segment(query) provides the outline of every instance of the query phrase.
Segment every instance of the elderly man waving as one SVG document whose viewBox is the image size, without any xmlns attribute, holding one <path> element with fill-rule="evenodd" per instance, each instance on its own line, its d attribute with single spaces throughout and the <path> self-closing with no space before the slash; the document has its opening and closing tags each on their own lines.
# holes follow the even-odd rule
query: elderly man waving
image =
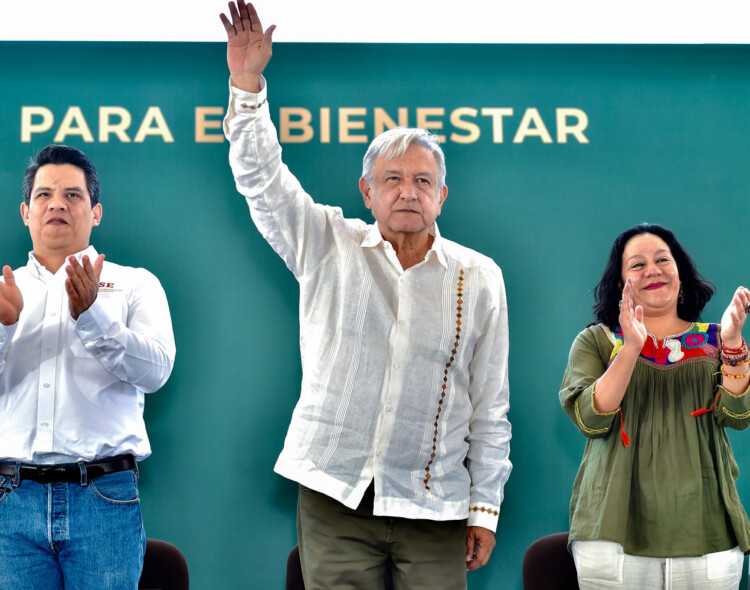
<svg viewBox="0 0 750 590">
<path fill-rule="evenodd" d="M 441 237 L 435 222 L 448 194 L 443 153 L 435 138 L 421 129 L 394 128 L 375 138 L 366 153 L 359 188 L 376 223 L 344 218 L 340 209 L 315 203 L 281 161 L 281 149 L 271 120 L 263 71 L 271 56 L 273 26 L 264 32 L 254 8 L 240 0 L 222 20 L 227 31 L 231 94 L 224 130 L 230 142 L 230 161 L 239 192 L 246 196 L 253 222 L 299 280 L 303 379 L 300 397 L 275 471 L 299 483 L 298 534 L 306 588 L 382 588 L 386 562 L 392 562 L 396 588 L 466 588 L 466 570 L 484 566 L 492 551 L 504 485 L 510 473 L 507 370 L 508 338 L 506 298 L 501 271 L 491 259 Z"/>
</svg>

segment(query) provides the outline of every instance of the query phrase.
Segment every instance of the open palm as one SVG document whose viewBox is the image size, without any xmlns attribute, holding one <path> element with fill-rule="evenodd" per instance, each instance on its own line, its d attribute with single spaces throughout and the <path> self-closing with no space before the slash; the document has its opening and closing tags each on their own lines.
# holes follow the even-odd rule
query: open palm
<svg viewBox="0 0 750 590">
<path fill-rule="evenodd" d="M 221 13 L 220 17 L 228 36 L 227 51 L 227 61 L 234 85 L 242 89 L 254 92 L 259 91 L 259 77 L 270 60 L 272 53 L 272 34 L 275 29 L 273 25 L 264 32 L 256 11 L 252 4 L 247 4 L 242 0 L 238 0 L 237 4 L 229 2 L 229 10 L 231 19 Z"/>
</svg>

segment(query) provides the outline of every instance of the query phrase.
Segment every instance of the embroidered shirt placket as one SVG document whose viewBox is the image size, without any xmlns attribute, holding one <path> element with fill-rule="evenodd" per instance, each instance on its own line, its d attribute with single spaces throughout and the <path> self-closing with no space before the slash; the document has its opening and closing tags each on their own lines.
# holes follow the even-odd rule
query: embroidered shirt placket
<svg viewBox="0 0 750 590">
<path fill-rule="evenodd" d="M 456 330 L 455 339 L 449 360 L 445 365 L 443 382 L 441 388 L 434 424 L 434 430 L 433 443 L 429 460 L 424 470 L 425 472 L 424 486 L 427 491 L 431 490 L 429 483 L 432 476 L 431 467 L 436 457 L 440 423 L 440 419 L 444 406 L 448 392 L 449 370 L 456 358 L 460 342 L 461 335 L 463 311 L 464 281 L 464 269 L 460 269 L 460 273 L 456 287 Z"/>
</svg>

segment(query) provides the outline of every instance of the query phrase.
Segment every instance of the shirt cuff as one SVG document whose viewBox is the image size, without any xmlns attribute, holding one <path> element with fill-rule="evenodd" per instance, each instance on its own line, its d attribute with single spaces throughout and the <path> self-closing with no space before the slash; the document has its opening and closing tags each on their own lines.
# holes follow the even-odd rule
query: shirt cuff
<svg viewBox="0 0 750 590">
<path fill-rule="evenodd" d="M 494 506 L 484 503 L 470 503 L 467 526 L 479 526 L 490 530 L 494 533 L 496 531 L 499 517 L 499 507 Z"/>
<path fill-rule="evenodd" d="M 87 310 L 80 314 L 77 320 L 73 320 L 75 325 L 75 330 L 82 343 L 85 345 L 90 342 L 108 337 L 108 332 L 113 324 L 111 319 L 98 301 L 95 301 Z"/>
<path fill-rule="evenodd" d="M 743 393 L 737 395 L 733 394 L 722 386 L 718 386 L 721 392 L 721 397 L 719 401 L 719 405 L 722 412 L 730 418 L 744 420 L 750 417 L 750 395 L 747 395 L 750 390 L 750 384 Z"/>
<path fill-rule="evenodd" d="M 579 429 L 588 436 L 603 435 L 609 431 L 614 420 L 614 416 L 619 413 L 619 408 L 611 412 L 604 413 L 597 411 L 594 405 L 594 396 L 596 383 L 595 383 L 583 390 L 576 400 L 574 406 L 576 423 Z"/>
<path fill-rule="evenodd" d="M 260 80 L 261 90 L 257 93 L 252 93 L 238 88 L 232 85 L 231 76 L 229 79 L 229 86 L 232 106 L 235 113 L 246 113 L 254 111 L 266 104 L 267 100 L 267 86 L 265 78 L 261 75 Z"/>
<path fill-rule="evenodd" d="M 18 321 L 17 323 L 7 326 L 0 324 L 0 352 L 3 352 L 7 350 L 18 326 Z"/>
</svg>

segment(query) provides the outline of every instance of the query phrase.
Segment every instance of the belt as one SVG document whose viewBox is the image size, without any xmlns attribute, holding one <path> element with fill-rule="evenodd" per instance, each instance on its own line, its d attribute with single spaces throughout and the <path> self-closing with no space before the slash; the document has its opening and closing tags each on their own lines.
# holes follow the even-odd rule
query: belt
<svg viewBox="0 0 750 590">
<path fill-rule="evenodd" d="M 136 464 L 133 455 L 127 454 L 108 459 L 86 462 L 55 465 L 41 465 L 19 464 L 0 461 L 0 475 L 14 477 L 16 473 L 16 466 L 19 465 L 18 472 L 21 480 L 26 479 L 45 484 L 80 481 L 82 476 L 82 469 L 81 465 L 85 467 L 86 479 L 91 480 L 109 473 L 135 469 Z"/>
</svg>

